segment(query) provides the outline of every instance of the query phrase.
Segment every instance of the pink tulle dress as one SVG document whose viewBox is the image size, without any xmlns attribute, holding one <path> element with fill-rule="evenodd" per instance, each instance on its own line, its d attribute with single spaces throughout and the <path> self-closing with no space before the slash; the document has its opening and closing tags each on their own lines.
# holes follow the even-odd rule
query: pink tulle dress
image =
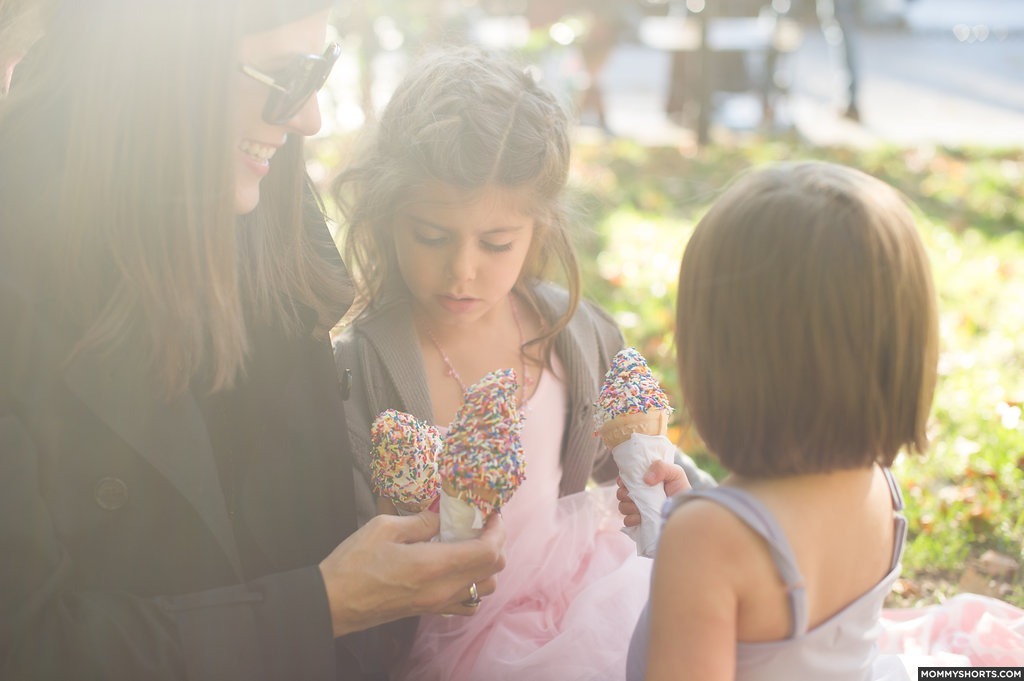
<svg viewBox="0 0 1024 681">
<path fill-rule="evenodd" d="M 556 357 L 555 372 L 543 371 L 536 392 L 524 409 L 526 415 L 522 435 L 527 464 L 527 479 L 502 511 L 507 536 L 506 567 L 499 575 L 497 591 L 484 599 L 476 615 L 470 618 L 430 616 L 421 618 L 410 655 L 393 675 L 394 681 L 601 681 L 625 679 L 627 654 L 632 633 L 648 597 L 652 560 L 636 556 L 636 544 L 623 533 L 613 485 L 558 498 L 566 393 Z M 1024 611 L 996 599 L 964 594 L 935 607 L 883 610 L 879 648 L 886 666 L 904 678 L 915 679 L 918 666 L 1024 666 Z"/>
<path fill-rule="evenodd" d="M 882 615 L 882 634 L 878 643 L 882 653 L 897 654 L 913 679 L 918 678 L 917 671 L 920 666 L 1009 666 L 1024 667 L 1024 610 L 997 599 L 975 594 L 964 593 L 954 596 L 942 604 L 917 608 L 885 609 Z"/>
<path fill-rule="evenodd" d="M 622 517 L 617 510 L 614 486 L 597 488 L 558 499 L 566 392 L 557 361 L 554 372 L 543 371 L 536 390 L 526 406 L 522 436 L 527 465 L 526 480 L 502 511 L 507 537 L 505 569 L 499 574 L 497 592 L 483 599 L 476 615 L 470 618 L 431 616 L 421 618 L 412 651 L 394 678 L 404 681 L 571 681 L 623 679 L 630 636 L 647 596 L 652 561 L 636 556 L 636 544 L 621 532 Z"/>
</svg>

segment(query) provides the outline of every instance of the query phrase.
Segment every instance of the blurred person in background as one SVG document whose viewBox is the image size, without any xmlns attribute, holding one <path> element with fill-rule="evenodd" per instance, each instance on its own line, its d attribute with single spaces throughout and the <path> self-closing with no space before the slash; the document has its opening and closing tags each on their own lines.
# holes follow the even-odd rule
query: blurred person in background
<svg viewBox="0 0 1024 681">
<path fill-rule="evenodd" d="M 583 76 L 577 103 L 577 116 L 581 123 L 595 126 L 607 134 L 611 132 L 607 120 L 601 78 L 608 60 L 629 26 L 629 4 L 611 0 L 533 0 L 527 3 L 526 16 L 532 28 L 549 28 L 556 23 L 566 21 L 580 30 L 576 40 L 583 69 Z"/>
<path fill-rule="evenodd" d="M 823 34 L 832 51 L 836 54 L 844 72 L 847 99 L 843 113 L 844 117 L 856 122 L 860 122 L 860 112 L 858 104 L 859 74 L 854 34 L 859 12 L 860 0 L 816 0 L 816 13 Z"/>
</svg>

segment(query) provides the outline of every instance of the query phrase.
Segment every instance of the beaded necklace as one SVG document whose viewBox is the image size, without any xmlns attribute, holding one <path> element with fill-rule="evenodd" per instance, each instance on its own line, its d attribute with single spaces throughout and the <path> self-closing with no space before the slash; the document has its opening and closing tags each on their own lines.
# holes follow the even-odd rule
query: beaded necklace
<svg viewBox="0 0 1024 681">
<path fill-rule="evenodd" d="M 525 355 L 520 348 L 526 343 L 522 325 L 514 297 L 510 293 L 509 298 L 512 313 L 517 329 L 519 338 L 520 356 L 522 363 L 522 382 L 521 387 L 523 396 L 520 402 L 520 408 L 526 408 L 528 401 L 529 390 L 534 381 L 530 378 L 527 368 L 528 367 Z M 468 392 L 468 388 L 451 361 L 449 356 L 443 348 L 430 328 L 425 326 L 425 331 L 429 339 L 435 347 L 447 369 L 446 374 L 454 379 L 464 394 Z"/>
</svg>

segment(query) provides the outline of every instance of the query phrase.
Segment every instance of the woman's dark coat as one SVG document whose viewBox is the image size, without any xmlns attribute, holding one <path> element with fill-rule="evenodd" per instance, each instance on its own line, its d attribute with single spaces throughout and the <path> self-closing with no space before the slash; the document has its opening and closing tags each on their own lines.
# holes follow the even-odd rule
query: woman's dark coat
<svg viewBox="0 0 1024 681">
<path fill-rule="evenodd" d="M 96 679 L 327 680 L 364 678 L 352 650 L 364 658 L 372 646 L 369 633 L 333 641 L 327 600 L 317 564 L 355 528 L 352 467 L 340 392 L 328 341 L 290 337 L 273 328 L 256 329 L 248 375 L 234 391 L 211 397 L 192 390 L 165 403 L 148 375 L 138 346 L 130 343 L 111 352 L 81 354 L 66 364 L 70 340 L 45 295 L 48 274 L 33 265 L 24 241 L 0 208 L 0 679 L 7 681 Z"/>
</svg>

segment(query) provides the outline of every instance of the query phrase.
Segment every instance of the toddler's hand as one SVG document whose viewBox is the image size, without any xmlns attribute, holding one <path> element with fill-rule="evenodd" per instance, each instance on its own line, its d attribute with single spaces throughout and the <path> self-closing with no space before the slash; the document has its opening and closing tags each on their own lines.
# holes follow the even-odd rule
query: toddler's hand
<svg viewBox="0 0 1024 681">
<path fill-rule="evenodd" d="M 655 461 L 644 475 L 644 482 L 651 486 L 663 484 L 666 496 L 670 497 L 691 487 L 683 468 L 677 464 L 660 461 Z M 615 497 L 619 500 L 618 509 L 624 516 L 623 524 L 627 527 L 639 526 L 641 519 L 641 514 L 630 496 L 620 476 L 616 480 L 618 488 Z"/>
</svg>

